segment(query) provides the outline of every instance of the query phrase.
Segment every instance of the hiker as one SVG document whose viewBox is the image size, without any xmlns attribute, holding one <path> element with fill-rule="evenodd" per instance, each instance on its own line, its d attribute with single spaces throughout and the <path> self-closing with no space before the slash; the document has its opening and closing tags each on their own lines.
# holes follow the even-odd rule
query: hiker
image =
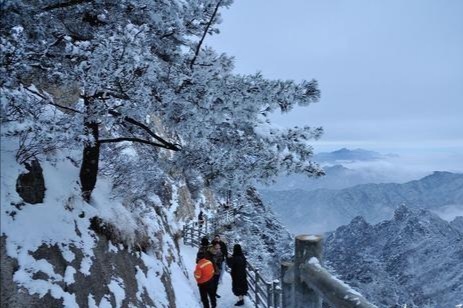
<svg viewBox="0 0 463 308">
<path fill-rule="evenodd" d="M 235 304 L 235 306 L 244 306 L 244 297 L 247 293 L 248 289 L 248 285 L 246 277 L 246 259 L 239 244 L 235 244 L 233 248 L 233 253 L 231 257 L 227 258 L 227 265 L 231 268 L 232 286 L 232 290 L 235 295 L 238 296 L 238 300 Z"/>
<path fill-rule="evenodd" d="M 197 264 L 194 273 L 195 278 L 197 282 L 202 303 L 204 308 L 216 308 L 216 298 L 214 288 L 214 266 L 212 262 L 206 258 L 206 254 L 204 252 L 200 251 L 197 256 L 198 258 Z M 210 299 L 210 305 L 208 304 Z"/>
<path fill-rule="evenodd" d="M 204 215 L 202 210 L 201 210 L 198 216 L 198 223 L 200 228 L 202 227 L 205 221 Z"/>
<path fill-rule="evenodd" d="M 221 238 L 219 234 L 216 234 L 214 237 L 214 242 L 218 242 L 220 244 L 220 248 L 222 253 L 225 258 L 228 258 L 228 253 L 227 246 L 223 240 Z"/>
<path fill-rule="evenodd" d="M 223 266 L 223 263 L 225 259 L 224 255 L 222 254 L 221 247 L 219 242 L 213 241 L 210 249 L 209 250 L 209 254 L 210 252 L 211 259 L 210 259 L 214 265 L 215 275 L 214 273 L 213 283 L 214 287 L 214 292 L 217 298 L 220 298 L 220 296 L 217 292 L 218 286 L 220 279 Z"/>
<path fill-rule="evenodd" d="M 228 251 L 227 246 L 223 240 L 221 238 L 219 234 L 216 234 L 214 238 L 213 242 L 218 242 L 220 246 L 220 249 L 225 260 L 226 259 L 228 258 Z M 219 280 L 218 284 L 222 283 L 222 281 L 224 270 L 224 263 L 222 263 L 222 265 L 220 269 Z"/>
<path fill-rule="evenodd" d="M 209 241 L 207 237 L 203 237 L 201 240 L 200 246 L 197 253 L 196 262 L 200 261 L 199 260 L 200 253 L 202 253 L 206 258 L 210 259 L 210 254 L 209 250 L 210 248 Z"/>
</svg>

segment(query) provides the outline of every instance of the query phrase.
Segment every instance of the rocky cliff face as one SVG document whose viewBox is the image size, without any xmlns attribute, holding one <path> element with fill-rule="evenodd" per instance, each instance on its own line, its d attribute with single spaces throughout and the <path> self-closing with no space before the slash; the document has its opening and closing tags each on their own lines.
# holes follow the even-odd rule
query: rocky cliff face
<svg viewBox="0 0 463 308">
<path fill-rule="evenodd" d="M 168 263 L 158 267 L 157 273 L 150 273 L 154 268 L 148 254 L 131 250 L 118 245 L 114 245 L 104 237 L 96 236 L 96 246 L 92 248 L 93 256 L 91 265 L 87 274 L 78 270 L 84 257 L 81 250 L 71 246 L 70 248 L 75 254 L 75 258 L 71 261 L 67 260 L 58 245 L 49 246 L 43 243 L 36 251 L 30 252 L 34 262 L 46 264 L 49 269 L 45 271 L 39 270 L 35 271 L 29 284 L 25 287 L 13 282 L 17 277 L 20 265 L 17 259 L 8 256 L 5 248 L 7 237 L 1 237 L 2 275 L 1 279 L 2 301 L 2 307 L 95 307 L 99 305 L 108 305 L 112 307 L 127 307 L 131 305 L 138 307 L 176 307 L 176 299 L 171 278 L 172 267 Z M 144 277 L 147 281 L 149 276 L 155 274 L 166 290 L 154 290 L 155 286 L 141 285 L 139 277 Z M 30 289 L 31 284 L 39 285 L 43 284 L 50 288 L 49 292 Z M 165 257 L 173 262 L 179 262 L 178 256 L 173 253 Z M 158 300 L 150 294 L 160 294 Z"/>
<path fill-rule="evenodd" d="M 425 210 L 411 210 L 401 205 L 394 213 L 393 219 L 374 225 L 369 224 L 361 217 L 356 217 L 350 224 L 340 227 L 334 232 L 328 236 L 325 243 L 326 249 L 325 255 L 328 266 L 332 267 L 340 278 L 360 291 L 367 299 L 381 307 L 402 307 L 406 304 L 410 307 L 452 307 L 463 302 L 463 234 L 460 229 L 455 227 L 455 223 L 450 223 Z M 454 222 L 460 222 L 461 217 Z"/>
<path fill-rule="evenodd" d="M 178 175 L 174 178 L 165 174 L 159 175 L 159 184 L 146 191 L 127 189 L 119 194 L 114 191 L 110 180 L 100 176 L 91 204 L 82 201 L 76 181 L 79 171 L 68 158 L 58 155 L 50 161 L 45 159 L 41 162 L 46 192 L 41 204 L 30 204 L 16 192 L 16 181 L 19 175 L 25 171 L 12 156 L 13 151 L 2 151 L 12 145 L 2 140 L 1 215 L 1 307 L 200 307 L 187 275 L 191 270 L 184 267 L 178 246 L 183 222 L 196 217 L 200 202 L 206 210 L 214 206 L 214 197 L 212 192 L 202 186 L 194 190 L 194 197 L 185 177 Z"/>
<path fill-rule="evenodd" d="M 179 192 L 183 190 L 171 188 L 172 193 L 161 198 L 173 200 L 163 208 L 162 203 L 150 202 L 144 199 L 145 205 L 137 204 L 146 215 L 137 212 L 132 221 L 128 219 L 120 220 L 120 223 L 138 223 L 133 234 L 127 234 L 127 227 L 108 220 L 107 216 L 101 215 L 87 204 L 72 201 L 49 210 L 47 202 L 40 208 L 36 205 L 25 204 L 18 208 L 11 205 L 2 206 L 2 211 L 1 262 L 1 281 L 2 307 L 94 307 L 104 305 L 115 307 L 182 307 L 182 294 L 176 294 L 174 286 L 183 280 L 187 282 L 187 276 L 181 274 L 191 270 L 184 268 L 179 254 L 178 245 L 180 228 L 178 223 L 181 219 L 192 218 L 187 209 L 192 207 L 194 212 L 194 204 L 180 202 L 186 198 Z M 189 298 L 195 300 L 194 294 L 190 291 Z M 54 237 L 54 232 L 66 234 Z M 55 222 L 50 215 L 56 215 Z M 34 233 L 27 237 L 28 232 Z M 123 216 L 127 213 L 119 213 Z"/>
</svg>

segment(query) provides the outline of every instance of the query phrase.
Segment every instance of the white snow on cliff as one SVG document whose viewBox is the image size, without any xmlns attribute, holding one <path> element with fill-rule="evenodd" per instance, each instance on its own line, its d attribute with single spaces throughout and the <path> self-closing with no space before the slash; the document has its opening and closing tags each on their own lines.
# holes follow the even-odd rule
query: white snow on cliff
<svg viewBox="0 0 463 308">
<path fill-rule="evenodd" d="M 111 182 L 107 179 L 99 178 L 94 193 L 93 201 L 91 205 L 81 199 L 79 186 L 77 182 L 79 170 L 59 151 L 52 162 L 44 159 L 41 162 L 46 188 L 44 203 L 38 204 L 25 204 L 16 192 L 16 179 L 21 172 L 27 172 L 16 161 L 14 155 L 18 144 L 14 139 L 1 138 L 1 235 L 6 237 L 6 251 L 8 256 L 17 260 L 18 268 L 13 277 L 14 282 L 31 294 L 42 297 L 48 293 L 54 298 L 63 300 L 64 307 L 78 307 L 75 294 L 66 291 L 62 286 L 73 284 L 77 271 L 85 275 L 90 275 L 95 256 L 94 251 L 98 238 L 90 228 L 90 217 L 97 216 L 117 226 L 129 239 L 140 226 L 136 222 L 141 220 L 136 211 L 130 211 L 118 200 L 111 196 Z M 140 297 L 143 292 L 149 296 L 156 307 L 169 307 L 168 295 L 160 274 L 169 266 L 164 257 L 159 258 L 153 252 L 139 253 L 146 270 L 138 269 L 136 277 Z M 172 262 L 169 269 L 175 290 L 177 307 L 199 307 L 199 299 L 183 265 Z M 75 261 L 76 256 L 72 249 L 78 248 L 84 256 L 77 267 L 67 266 L 64 276 L 57 273 L 51 264 L 44 259 L 36 260 L 32 254 L 43 245 L 57 247 L 68 263 Z M 107 287 L 115 298 L 116 307 L 121 307 L 126 294 L 122 278 L 114 276 Z M 144 224 L 150 227 L 149 234 L 153 237 L 161 228 L 153 209 L 153 215 L 143 215 Z M 93 296 L 89 296 L 88 303 L 90 307 L 111 307 L 110 295 L 106 295 L 98 303 Z M 109 245 L 110 252 L 116 252 L 124 248 L 119 244 Z M 172 228 L 179 228 L 178 223 Z M 165 237 L 165 241 L 172 240 Z"/>
</svg>

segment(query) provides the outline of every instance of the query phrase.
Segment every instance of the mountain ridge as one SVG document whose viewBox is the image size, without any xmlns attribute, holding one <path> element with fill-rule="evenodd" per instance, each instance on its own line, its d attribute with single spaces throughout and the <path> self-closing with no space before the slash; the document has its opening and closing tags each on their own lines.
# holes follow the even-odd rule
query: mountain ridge
<svg viewBox="0 0 463 308">
<path fill-rule="evenodd" d="M 373 225 L 366 222 L 363 217 L 357 216 L 349 224 L 340 227 L 328 235 L 325 242 L 325 254 L 327 266 L 334 269 L 339 278 L 358 290 L 367 298 L 380 307 L 402 307 L 406 304 L 410 307 L 452 307 L 463 302 L 463 232 L 453 225 L 427 210 L 419 209 L 411 209 L 404 206 L 399 206 L 391 219 Z"/>
<path fill-rule="evenodd" d="M 300 189 L 282 191 L 260 190 L 261 194 L 265 203 L 270 205 L 280 219 L 295 233 L 316 232 L 332 230 L 338 226 L 349 223 L 355 216 L 361 215 L 369 222 L 374 223 L 392 217 L 393 212 L 402 202 L 413 208 L 422 208 L 437 210 L 447 205 L 463 205 L 463 174 L 438 171 L 418 180 L 414 180 L 403 184 L 393 183 L 371 184 L 362 184 L 338 190 L 330 189 L 319 189 L 311 191 Z M 304 228 L 303 225 L 312 225 L 312 228 Z"/>
</svg>

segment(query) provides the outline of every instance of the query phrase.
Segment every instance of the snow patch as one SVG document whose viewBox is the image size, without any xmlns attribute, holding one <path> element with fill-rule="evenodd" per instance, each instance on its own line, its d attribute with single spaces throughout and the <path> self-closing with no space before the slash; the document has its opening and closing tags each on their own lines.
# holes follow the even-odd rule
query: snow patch
<svg viewBox="0 0 463 308">
<path fill-rule="evenodd" d="M 67 266 L 65 272 L 64 278 L 64 282 L 69 285 L 75 282 L 74 276 L 77 271 L 71 266 Z"/>
<path fill-rule="evenodd" d="M 142 301 L 142 294 L 146 292 L 151 299 L 152 299 L 156 306 L 167 307 L 169 306 L 169 302 L 167 297 L 167 293 L 164 285 L 161 280 L 161 276 L 164 270 L 163 265 L 160 261 L 144 253 L 141 253 L 141 257 L 147 267 L 146 275 L 140 267 L 136 266 L 136 277 L 138 288 L 136 295 L 138 300 Z"/>
<path fill-rule="evenodd" d="M 115 299 L 116 303 L 116 307 L 118 308 L 122 307 L 122 303 L 125 298 L 125 290 L 124 283 L 122 279 L 118 277 L 114 277 L 108 285 L 109 290 L 114 294 Z"/>
</svg>

